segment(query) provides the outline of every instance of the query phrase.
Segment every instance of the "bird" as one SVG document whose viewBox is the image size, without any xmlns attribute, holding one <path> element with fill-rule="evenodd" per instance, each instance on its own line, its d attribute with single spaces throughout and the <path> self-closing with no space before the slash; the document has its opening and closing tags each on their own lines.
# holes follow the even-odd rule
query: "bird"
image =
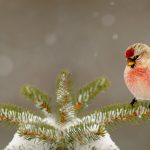
<svg viewBox="0 0 150 150">
<path fill-rule="evenodd" d="M 131 102 L 130 104 L 133 106 L 137 101 L 137 100 L 141 100 L 148 101 L 150 100 L 150 47 L 146 44 L 140 43 L 136 43 L 131 45 L 125 50 L 125 58 L 127 62 L 124 72 L 124 79 L 127 86 L 127 87 L 134 97 Z M 150 105 L 149 106 L 150 108 Z"/>
</svg>

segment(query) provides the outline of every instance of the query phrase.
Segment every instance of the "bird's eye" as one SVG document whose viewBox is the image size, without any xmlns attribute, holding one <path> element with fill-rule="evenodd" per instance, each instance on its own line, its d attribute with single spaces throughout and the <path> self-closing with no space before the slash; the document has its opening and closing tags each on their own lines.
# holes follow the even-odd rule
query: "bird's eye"
<svg viewBox="0 0 150 150">
<path fill-rule="evenodd" d="M 136 55 L 136 60 L 140 60 L 142 58 L 143 54 L 139 54 L 141 55 Z"/>
<path fill-rule="evenodd" d="M 136 57 L 135 55 L 133 59 L 136 60 L 140 59 L 140 55 L 136 55 Z"/>
</svg>

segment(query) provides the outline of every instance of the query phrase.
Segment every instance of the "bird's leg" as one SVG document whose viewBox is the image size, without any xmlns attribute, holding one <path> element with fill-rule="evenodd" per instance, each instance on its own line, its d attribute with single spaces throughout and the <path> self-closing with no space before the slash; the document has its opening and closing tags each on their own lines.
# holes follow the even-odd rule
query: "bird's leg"
<svg viewBox="0 0 150 150">
<path fill-rule="evenodd" d="M 137 101 L 136 98 L 133 98 L 131 102 L 129 103 L 133 106 Z M 149 105 L 149 107 L 150 107 L 150 106 Z"/>
</svg>

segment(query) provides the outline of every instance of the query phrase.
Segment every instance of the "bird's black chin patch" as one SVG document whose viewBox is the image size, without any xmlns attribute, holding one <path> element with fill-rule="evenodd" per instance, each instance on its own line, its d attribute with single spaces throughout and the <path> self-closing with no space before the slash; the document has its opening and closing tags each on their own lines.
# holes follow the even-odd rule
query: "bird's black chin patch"
<svg viewBox="0 0 150 150">
<path fill-rule="evenodd" d="M 135 67 L 135 64 L 134 64 L 129 67 L 133 68 Z"/>
</svg>

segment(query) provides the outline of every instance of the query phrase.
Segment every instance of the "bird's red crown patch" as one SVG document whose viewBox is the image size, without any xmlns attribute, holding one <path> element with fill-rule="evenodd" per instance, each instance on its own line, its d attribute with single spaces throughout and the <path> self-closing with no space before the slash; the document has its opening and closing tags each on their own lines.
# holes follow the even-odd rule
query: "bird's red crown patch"
<svg viewBox="0 0 150 150">
<path fill-rule="evenodd" d="M 126 58 L 130 58 L 130 57 L 134 56 L 134 49 L 132 48 L 128 49 L 127 49 L 125 54 Z"/>
</svg>

